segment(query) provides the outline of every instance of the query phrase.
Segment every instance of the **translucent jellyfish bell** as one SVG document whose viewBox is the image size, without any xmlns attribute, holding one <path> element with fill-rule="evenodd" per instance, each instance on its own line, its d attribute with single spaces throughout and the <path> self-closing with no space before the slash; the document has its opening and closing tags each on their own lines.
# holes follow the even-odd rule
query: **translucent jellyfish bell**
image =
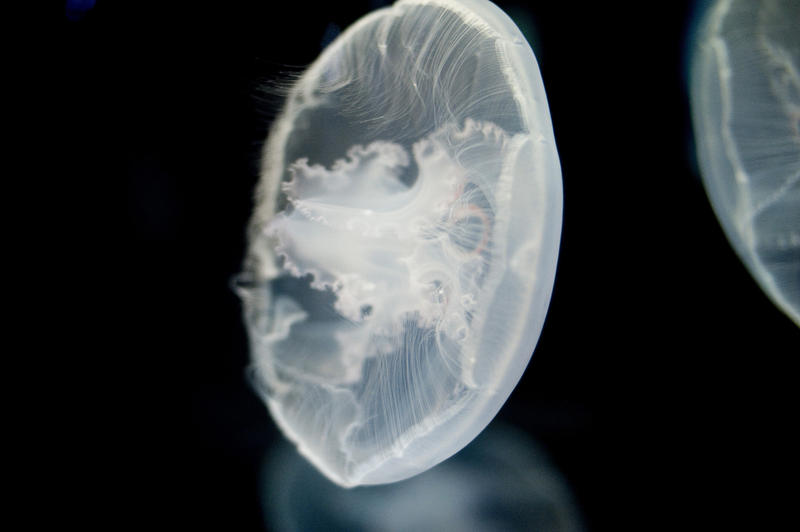
<svg viewBox="0 0 800 532">
<path fill-rule="evenodd" d="M 787 314 L 800 326 L 800 0 L 718 0 L 710 9 L 698 39 L 692 64 L 691 99 L 699 160 L 705 185 L 716 213 L 736 251 L 766 293 Z"/>
<path fill-rule="evenodd" d="M 402 1 L 364 17 L 336 39 L 296 82 L 266 144 L 241 292 L 250 336 L 254 378 L 276 423 L 310 461 L 333 481 L 344 486 L 393 482 L 420 473 L 460 450 L 489 423 L 521 377 L 538 339 L 552 292 L 561 227 L 562 199 L 560 170 L 544 89 L 534 55 L 518 29 L 504 13 L 486 0 Z"/>
</svg>

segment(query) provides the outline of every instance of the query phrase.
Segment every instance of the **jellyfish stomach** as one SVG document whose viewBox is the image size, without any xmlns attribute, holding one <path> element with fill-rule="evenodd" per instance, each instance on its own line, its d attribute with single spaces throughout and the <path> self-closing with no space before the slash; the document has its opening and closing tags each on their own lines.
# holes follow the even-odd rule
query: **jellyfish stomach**
<svg viewBox="0 0 800 532">
<path fill-rule="evenodd" d="M 354 358 L 359 349 L 361 358 L 376 356 L 392 349 L 391 343 L 379 339 L 388 337 L 403 323 L 412 319 L 419 327 L 435 331 L 441 340 L 440 352 L 457 361 L 454 345 L 463 346 L 470 335 L 470 325 L 478 305 L 482 279 L 488 267 L 493 216 L 490 203 L 480 186 L 467 178 L 467 172 L 453 159 L 440 132 L 413 145 L 413 152 L 419 175 L 409 187 L 400 181 L 400 175 L 410 161 L 402 146 L 385 142 L 350 148 L 347 159 L 341 160 L 328 169 L 301 159 L 290 167 L 292 179 L 282 185 L 290 206 L 274 218 L 267 228 L 285 272 L 295 277 L 312 276 L 311 289 L 331 292 L 336 297 L 332 307 L 345 320 L 360 327 L 348 328 L 336 337 L 339 344 L 346 347 Z M 467 364 L 450 362 L 464 383 L 472 381 Z"/>
</svg>

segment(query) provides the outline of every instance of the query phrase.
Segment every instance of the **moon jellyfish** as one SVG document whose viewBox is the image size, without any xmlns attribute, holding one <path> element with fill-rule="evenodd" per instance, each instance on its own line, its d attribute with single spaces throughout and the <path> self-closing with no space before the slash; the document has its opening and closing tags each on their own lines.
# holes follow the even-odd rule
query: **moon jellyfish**
<svg viewBox="0 0 800 532">
<path fill-rule="evenodd" d="M 380 486 L 366 486 L 345 490 L 328 482 L 303 460 L 284 445 L 272 450 L 264 461 L 262 472 L 262 497 L 267 530 L 282 532 L 316 530 L 335 531 L 440 531 L 447 530 L 481 532 L 497 531 L 580 532 L 586 528 L 569 484 L 539 445 L 521 434 L 494 424 L 464 449 L 438 467 L 405 482 Z"/>
<path fill-rule="evenodd" d="M 337 37 L 295 83 L 266 143 L 240 290 L 251 344 L 252 377 L 279 428 L 322 473 L 341 486 L 395 482 L 424 471 L 460 450 L 489 423 L 520 379 L 540 334 L 552 290 L 561 228 L 562 198 L 560 170 L 544 89 L 534 55 L 519 30 L 503 12 L 486 0 L 403 1 L 365 16 Z"/>
<path fill-rule="evenodd" d="M 719 0 L 710 9 L 698 39 L 692 64 L 691 99 L 699 162 L 707 192 L 729 240 L 751 273 L 776 305 L 800 326 L 800 0 Z"/>
</svg>

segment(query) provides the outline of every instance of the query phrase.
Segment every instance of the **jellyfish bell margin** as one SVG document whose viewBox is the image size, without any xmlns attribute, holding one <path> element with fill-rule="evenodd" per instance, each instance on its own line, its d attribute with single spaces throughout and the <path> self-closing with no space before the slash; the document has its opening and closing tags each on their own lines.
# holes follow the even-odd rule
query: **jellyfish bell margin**
<svg viewBox="0 0 800 532">
<path fill-rule="evenodd" d="M 800 30 L 800 2 L 789 0 L 717 0 L 708 8 L 694 42 L 691 61 L 690 96 L 698 159 L 703 182 L 715 213 L 735 251 L 766 295 L 800 327 Z"/>
<path fill-rule="evenodd" d="M 368 14 L 338 36 L 294 85 L 266 143 L 243 276 L 251 282 L 239 287 L 251 346 L 252 376 L 276 423 L 301 453 L 331 480 L 343 486 L 395 482 L 421 473 L 463 448 L 491 421 L 519 380 L 537 343 L 552 292 L 561 228 L 562 202 L 561 174 L 544 88 L 533 53 L 512 21 L 490 1 L 404 1 Z"/>
</svg>

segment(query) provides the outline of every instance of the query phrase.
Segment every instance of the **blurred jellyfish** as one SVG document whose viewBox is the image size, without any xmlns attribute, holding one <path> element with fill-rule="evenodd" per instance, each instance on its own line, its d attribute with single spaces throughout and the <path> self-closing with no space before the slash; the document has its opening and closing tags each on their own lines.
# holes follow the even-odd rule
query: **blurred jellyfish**
<svg viewBox="0 0 800 532">
<path fill-rule="evenodd" d="M 510 18 L 487 0 L 404 0 L 362 18 L 336 38 L 295 84 L 266 144 L 256 206 L 250 225 L 250 247 L 239 286 L 251 343 L 253 378 L 275 421 L 300 452 L 333 481 L 344 486 L 393 482 L 418 474 L 459 451 L 491 421 L 522 375 L 540 334 L 552 291 L 560 234 L 562 206 L 560 169 L 543 85 L 533 53 Z"/>
<path fill-rule="evenodd" d="M 752 274 L 776 305 L 800 325 L 800 0 L 717 0 L 709 10 L 695 45 L 691 76 L 691 99 L 698 154 L 704 182 L 714 208 L 731 243 Z"/>
<path fill-rule="evenodd" d="M 330 483 L 290 449 L 282 445 L 268 454 L 262 475 L 262 497 L 267 528 L 277 532 L 314 531 L 441 531 L 445 530 L 494 531 L 578 532 L 583 530 L 582 520 L 567 483 L 536 444 L 517 432 L 493 425 L 461 451 L 435 469 L 403 482 L 390 485 L 361 487 L 345 490 Z"/>
</svg>

